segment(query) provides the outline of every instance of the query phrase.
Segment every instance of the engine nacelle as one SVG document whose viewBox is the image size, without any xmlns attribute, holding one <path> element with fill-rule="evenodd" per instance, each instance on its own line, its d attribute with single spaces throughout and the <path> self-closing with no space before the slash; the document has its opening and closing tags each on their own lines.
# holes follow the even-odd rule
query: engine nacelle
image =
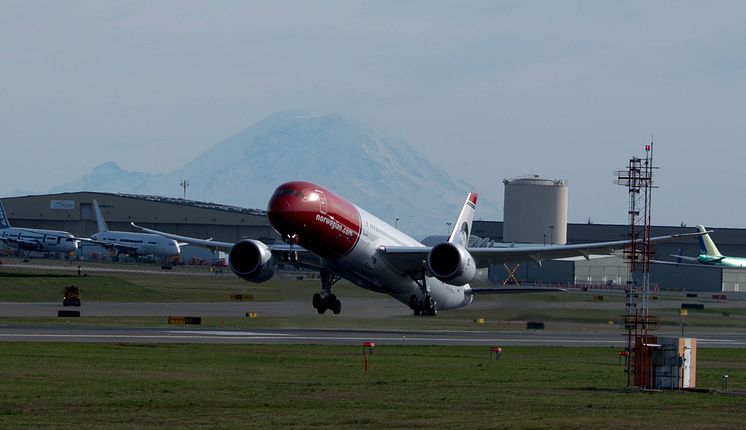
<svg viewBox="0 0 746 430">
<path fill-rule="evenodd" d="M 439 280 L 448 284 L 458 286 L 464 285 L 473 280 L 476 275 L 476 265 L 470 253 L 462 246 L 456 243 L 444 242 L 433 247 L 429 254 L 427 259 L 428 267 L 433 276 Z"/>
<path fill-rule="evenodd" d="M 256 283 L 264 282 L 273 276 L 276 268 L 277 262 L 268 246 L 262 242 L 255 240 L 242 240 L 234 245 L 231 249 L 229 255 L 229 265 L 232 271 L 241 278 Z"/>
</svg>

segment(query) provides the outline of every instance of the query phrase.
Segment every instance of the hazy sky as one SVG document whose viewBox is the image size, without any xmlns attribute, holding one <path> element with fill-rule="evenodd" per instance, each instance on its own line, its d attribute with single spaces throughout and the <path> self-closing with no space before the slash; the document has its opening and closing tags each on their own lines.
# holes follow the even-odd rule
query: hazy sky
<svg viewBox="0 0 746 430">
<path fill-rule="evenodd" d="M 654 135 L 658 188 L 653 196 L 655 224 L 703 223 L 713 226 L 746 227 L 746 2 L 588 1 L 406 1 L 8 1 L 0 0 L 0 142 L 3 156 L 0 171 L 0 196 L 17 189 L 40 191 L 75 180 L 102 162 L 112 160 L 129 170 L 163 172 L 176 169 L 220 141 L 277 111 L 296 109 L 338 113 L 375 126 L 413 146 L 452 175 L 471 183 L 482 196 L 502 203 L 502 179 L 531 174 L 570 180 L 570 221 L 626 222 L 627 193 L 614 183 L 613 172 L 623 168 L 631 155 L 643 155 L 644 146 Z"/>
</svg>

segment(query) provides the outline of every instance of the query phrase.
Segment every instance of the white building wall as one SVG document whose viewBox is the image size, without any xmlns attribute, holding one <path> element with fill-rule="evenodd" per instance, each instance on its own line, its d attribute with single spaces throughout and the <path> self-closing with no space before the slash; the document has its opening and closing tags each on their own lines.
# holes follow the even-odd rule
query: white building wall
<svg viewBox="0 0 746 430">
<path fill-rule="evenodd" d="M 565 244 L 567 240 L 567 223 L 568 189 L 565 181 L 545 179 L 535 176 L 534 177 L 511 180 L 504 180 L 505 189 L 504 198 L 504 221 L 503 242 L 527 243 Z"/>
</svg>

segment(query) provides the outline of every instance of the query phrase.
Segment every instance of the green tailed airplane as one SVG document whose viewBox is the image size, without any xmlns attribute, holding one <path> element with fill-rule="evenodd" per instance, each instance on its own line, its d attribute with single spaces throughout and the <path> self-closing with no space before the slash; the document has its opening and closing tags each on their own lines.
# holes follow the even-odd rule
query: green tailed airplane
<svg viewBox="0 0 746 430">
<path fill-rule="evenodd" d="M 702 264 L 714 266 L 719 266 L 731 268 L 746 268 L 746 258 L 725 256 L 721 254 L 710 237 L 707 231 L 702 225 L 698 225 L 697 228 L 702 235 L 698 237 L 700 248 L 700 255 L 697 257 L 689 257 L 678 255 L 672 255 L 675 257 L 686 260 L 695 261 Z"/>
</svg>

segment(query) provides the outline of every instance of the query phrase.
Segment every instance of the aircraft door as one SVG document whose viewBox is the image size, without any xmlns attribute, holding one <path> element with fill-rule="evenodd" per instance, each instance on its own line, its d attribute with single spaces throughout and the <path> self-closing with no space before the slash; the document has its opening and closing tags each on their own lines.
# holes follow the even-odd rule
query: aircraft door
<svg viewBox="0 0 746 430">
<path fill-rule="evenodd" d="M 317 190 L 315 191 L 319 197 L 320 211 L 320 213 L 326 215 L 327 213 L 327 201 L 325 195 L 322 191 Z"/>
</svg>

